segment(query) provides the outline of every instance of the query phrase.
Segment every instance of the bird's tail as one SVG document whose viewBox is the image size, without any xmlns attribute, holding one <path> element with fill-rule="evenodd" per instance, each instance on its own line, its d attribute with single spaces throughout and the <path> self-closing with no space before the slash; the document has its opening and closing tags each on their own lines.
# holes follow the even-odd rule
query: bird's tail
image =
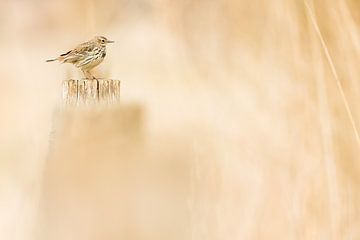
<svg viewBox="0 0 360 240">
<path fill-rule="evenodd" d="M 53 59 L 49 59 L 45 61 L 47 62 L 52 62 L 58 60 L 57 58 Z"/>
</svg>

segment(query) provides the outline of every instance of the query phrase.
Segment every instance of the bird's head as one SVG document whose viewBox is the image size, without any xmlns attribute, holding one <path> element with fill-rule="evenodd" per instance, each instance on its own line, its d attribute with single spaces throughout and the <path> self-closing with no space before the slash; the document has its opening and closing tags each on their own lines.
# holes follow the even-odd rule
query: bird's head
<svg viewBox="0 0 360 240">
<path fill-rule="evenodd" d="M 114 41 L 108 40 L 106 37 L 102 36 L 96 36 L 94 39 L 95 41 L 101 45 L 105 46 L 106 44 L 110 43 L 114 43 Z"/>
</svg>

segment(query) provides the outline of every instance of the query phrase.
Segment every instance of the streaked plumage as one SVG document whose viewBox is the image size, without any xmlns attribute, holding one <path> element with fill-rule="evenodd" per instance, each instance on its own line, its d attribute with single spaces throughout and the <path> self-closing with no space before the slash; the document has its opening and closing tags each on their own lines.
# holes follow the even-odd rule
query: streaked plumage
<svg viewBox="0 0 360 240">
<path fill-rule="evenodd" d="M 75 48 L 65 53 L 54 59 L 47 60 L 47 62 L 58 61 L 62 63 L 71 63 L 75 65 L 75 67 L 80 68 L 83 72 L 86 78 L 95 79 L 90 72 L 90 70 L 99 65 L 104 59 L 106 55 L 106 44 L 114 42 L 102 36 L 96 36 L 91 40 L 87 42 L 83 43 L 79 45 Z"/>
</svg>

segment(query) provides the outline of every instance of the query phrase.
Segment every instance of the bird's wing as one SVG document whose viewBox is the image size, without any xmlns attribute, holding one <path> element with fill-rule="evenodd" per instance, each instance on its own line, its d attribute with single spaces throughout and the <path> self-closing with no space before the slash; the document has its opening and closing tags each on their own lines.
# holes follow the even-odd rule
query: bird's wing
<svg viewBox="0 0 360 240">
<path fill-rule="evenodd" d="M 77 46 L 77 47 L 72 50 L 68 51 L 67 53 L 61 54 L 59 58 L 65 63 L 71 63 L 75 64 L 84 59 L 93 51 L 94 45 L 87 42 Z"/>
</svg>

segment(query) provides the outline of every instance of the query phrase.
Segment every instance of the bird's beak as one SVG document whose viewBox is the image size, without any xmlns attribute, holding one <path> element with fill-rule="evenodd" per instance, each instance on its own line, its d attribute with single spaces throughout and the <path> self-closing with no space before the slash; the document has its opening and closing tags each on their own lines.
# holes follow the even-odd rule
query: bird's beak
<svg viewBox="0 0 360 240">
<path fill-rule="evenodd" d="M 107 39 L 107 43 L 114 43 L 114 41 L 108 40 Z"/>
</svg>

